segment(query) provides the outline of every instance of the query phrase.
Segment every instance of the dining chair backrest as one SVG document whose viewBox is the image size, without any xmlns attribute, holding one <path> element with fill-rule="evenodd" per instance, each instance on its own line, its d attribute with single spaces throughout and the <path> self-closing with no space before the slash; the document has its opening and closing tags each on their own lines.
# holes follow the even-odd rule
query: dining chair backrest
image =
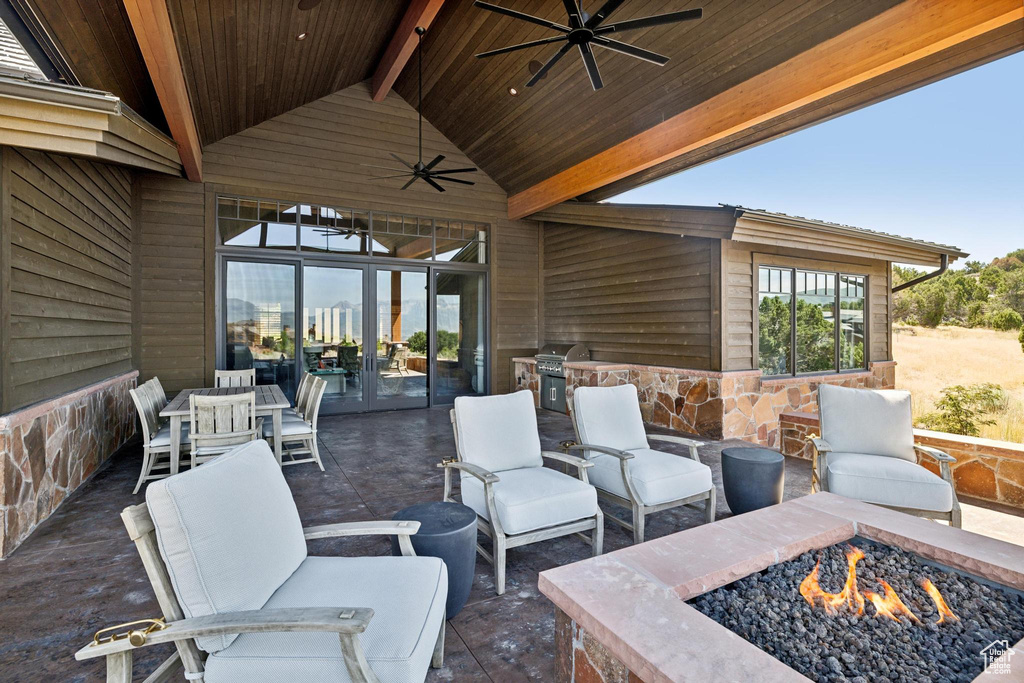
<svg viewBox="0 0 1024 683">
<path fill-rule="evenodd" d="M 158 420 L 153 405 L 149 390 L 144 383 L 129 391 L 134 404 L 138 413 L 143 435 L 144 443 L 148 444 L 159 429 Z"/>
<path fill-rule="evenodd" d="M 242 393 L 227 395 L 190 395 L 191 439 L 193 450 L 208 455 L 229 450 L 234 446 L 257 439 L 256 397 L 254 390 Z"/>
<path fill-rule="evenodd" d="M 309 389 L 307 393 L 307 397 L 302 414 L 303 419 L 311 424 L 315 431 L 317 422 L 320 406 L 327 384 L 325 379 L 317 377 L 313 377 L 309 384 Z"/>
<path fill-rule="evenodd" d="M 300 415 L 304 415 L 306 402 L 308 397 L 309 391 L 315 377 L 308 372 L 303 374 L 302 378 L 297 388 L 296 393 L 295 409 Z"/>
<path fill-rule="evenodd" d="M 228 387 L 247 387 L 255 385 L 255 368 L 240 370 L 215 370 L 215 385 L 217 388 Z"/>
<path fill-rule="evenodd" d="M 146 383 L 152 387 L 152 393 L 158 412 L 164 408 L 167 405 L 168 401 L 165 391 L 158 377 L 155 376 Z"/>
</svg>

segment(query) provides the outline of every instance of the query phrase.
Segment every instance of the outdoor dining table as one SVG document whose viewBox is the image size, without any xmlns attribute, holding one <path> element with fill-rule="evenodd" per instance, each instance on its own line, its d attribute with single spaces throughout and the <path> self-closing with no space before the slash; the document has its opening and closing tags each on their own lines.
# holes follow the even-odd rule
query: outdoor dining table
<svg viewBox="0 0 1024 683">
<path fill-rule="evenodd" d="M 217 396 L 232 395 L 256 391 L 256 416 L 272 416 L 274 437 L 281 433 L 282 423 L 282 410 L 289 408 L 291 404 L 279 386 L 274 384 L 250 387 L 230 387 L 185 389 L 180 392 L 160 411 L 159 415 L 170 419 L 171 475 L 177 474 L 179 468 L 181 444 L 180 440 L 182 420 L 188 421 L 190 416 L 190 407 L 189 396 L 193 394 L 209 396 Z M 282 442 L 280 438 L 274 438 L 274 453 L 279 465 L 282 460 Z"/>
</svg>

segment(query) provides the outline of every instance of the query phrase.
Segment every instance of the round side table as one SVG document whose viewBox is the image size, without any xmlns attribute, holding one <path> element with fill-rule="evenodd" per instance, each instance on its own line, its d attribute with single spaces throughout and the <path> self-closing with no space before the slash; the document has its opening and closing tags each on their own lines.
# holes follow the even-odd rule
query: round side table
<svg viewBox="0 0 1024 683">
<path fill-rule="evenodd" d="M 783 498 L 785 471 L 784 455 L 776 451 L 764 448 L 740 448 L 724 448 L 721 454 L 723 485 L 727 503 L 734 516 L 780 503 Z"/>
<path fill-rule="evenodd" d="M 459 503 L 431 502 L 411 506 L 397 512 L 391 519 L 401 521 L 419 521 L 421 525 L 417 533 L 411 536 L 411 542 L 417 555 L 438 557 L 446 563 L 448 575 L 448 592 L 446 606 L 446 618 L 451 619 L 463 608 L 470 593 L 475 572 L 477 531 L 477 515 L 472 509 Z M 396 536 L 392 538 L 392 555 L 401 555 Z"/>
</svg>

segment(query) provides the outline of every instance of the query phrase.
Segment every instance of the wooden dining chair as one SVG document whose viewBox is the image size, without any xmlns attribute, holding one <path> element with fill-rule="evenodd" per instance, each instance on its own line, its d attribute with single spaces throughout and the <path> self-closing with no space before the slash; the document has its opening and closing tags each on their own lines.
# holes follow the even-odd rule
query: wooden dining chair
<svg viewBox="0 0 1024 683">
<path fill-rule="evenodd" d="M 189 395 L 191 431 L 189 437 L 191 444 L 191 464 L 193 468 L 202 463 L 209 461 L 241 444 L 261 438 L 263 419 L 256 417 L 256 398 L 254 390 L 243 393 L 220 396 Z"/>
<path fill-rule="evenodd" d="M 255 368 L 240 370 L 215 370 L 215 385 L 217 388 L 230 387 L 246 387 L 255 386 Z"/>
<path fill-rule="evenodd" d="M 153 393 L 153 386 L 147 383 L 129 391 L 139 415 L 143 444 L 143 461 L 139 478 L 133 492 L 137 493 L 145 482 L 170 476 L 170 454 L 171 450 L 169 425 L 161 424 L 158 415 L 157 398 Z M 180 437 L 184 447 L 183 451 L 189 449 L 183 427 L 183 433 Z"/>
</svg>

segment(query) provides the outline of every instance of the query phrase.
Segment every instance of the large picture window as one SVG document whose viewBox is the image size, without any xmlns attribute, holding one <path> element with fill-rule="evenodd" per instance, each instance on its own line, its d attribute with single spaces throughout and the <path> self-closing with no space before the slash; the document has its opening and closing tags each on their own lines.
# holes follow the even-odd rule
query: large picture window
<svg viewBox="0 0 1024 683">
<path fill-rule="evenodd" d="M 761 266 L 758 271 L 758 351 L 759 367 L 765 376 L 807 374 L 862 369 L 866 367 L 865 343 L 866 339 L 866 277 L 858 275 L 770 266 Z"/>
</svg>

